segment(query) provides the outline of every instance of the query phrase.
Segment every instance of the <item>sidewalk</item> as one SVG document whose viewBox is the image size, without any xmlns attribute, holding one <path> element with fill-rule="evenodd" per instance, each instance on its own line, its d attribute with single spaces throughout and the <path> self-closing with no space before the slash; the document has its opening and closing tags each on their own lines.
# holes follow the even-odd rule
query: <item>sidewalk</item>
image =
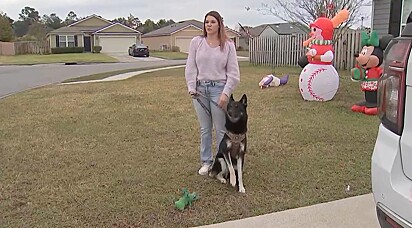
<svg viewBox="0 0 412 228">
<path fill-rule="evenodd" d="M 253 217 L 216 224 L 203 226 L 200 228 L 286 228 L 378 228 L 380 227 L 376 217 L 375 206 L 372 194 L 366 194 L 368 195 L 363 195 L 311 206 L 299 208 Z"/>
<path fill-rule="evenodd" d="M 94 82 L 98 82 L 113 81 L 123 80 L 140 74 L 152 72 L 156 71 L 163 70 L 178 68 L 184 67 L 186 65 L 179 65 L 177 66 L 173 66 L 167 67 L 157 68 L 146 70 L 141 70 L 125 73 L 116 75 L 101 79 L 96 80 L 82 81 L 78 81 L 65 83 L 61 83 L 62 85 L 79 84 Z"/>
</svg>

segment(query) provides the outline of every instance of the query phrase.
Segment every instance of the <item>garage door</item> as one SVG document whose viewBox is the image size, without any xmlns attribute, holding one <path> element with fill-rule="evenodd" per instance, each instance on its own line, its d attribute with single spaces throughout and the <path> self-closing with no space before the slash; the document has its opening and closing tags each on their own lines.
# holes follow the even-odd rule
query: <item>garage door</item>
<svg viewBox="0 0 412 228">
<path fill-rule="evenodd" d="M 136 43 L 136 38 L 133 36 L 128 36 L 116 37 L 112 36 L 104 37 L 100 36 L 99 39 L 99 43 L 102 48 L 101 52 L 104 53 L 128 53 L 128 48 L 132 45 Z"/>
<path fill-rule="evenodd" d="M 179 47 L 180 48 L 180 52 L 188 52 L 189 50 L 190 43 L 192 39 L 192 37 L 176 37 L 176 40 L 175 45 Z"/>
</svg>

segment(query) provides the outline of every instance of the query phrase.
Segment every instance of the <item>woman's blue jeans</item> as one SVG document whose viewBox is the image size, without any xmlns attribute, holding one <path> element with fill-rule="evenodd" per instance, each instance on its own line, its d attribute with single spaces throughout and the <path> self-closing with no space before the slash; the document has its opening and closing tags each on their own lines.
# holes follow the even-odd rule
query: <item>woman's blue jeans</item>
<svg viewBox="0 0 412 228">
<path fill-rule="evenodd" d="M 202 164 L 210 164 L 213 162 L 212 145 L 212 130 L 214 125 L 216 133 L 216 152 L 218 151 L 219 145 L 223 137 L 226 130 L 225 127 L 225 123 L 226 119 L 224 111 L 209 100 L 199 95 L 198 97 L 210 112 L 211 116 L 201 105 L 196 99 L 193 99 L 194 108 L 195 108 L 198 119 L 200 126 L 201 143 L 200 148 L 200 159 Z M 197 91 L 201 93 L 207 97 L 217 103 L 223 91 L 225 85 L 225 81 L 198 81 L 197 86 Z"/>
</svg>

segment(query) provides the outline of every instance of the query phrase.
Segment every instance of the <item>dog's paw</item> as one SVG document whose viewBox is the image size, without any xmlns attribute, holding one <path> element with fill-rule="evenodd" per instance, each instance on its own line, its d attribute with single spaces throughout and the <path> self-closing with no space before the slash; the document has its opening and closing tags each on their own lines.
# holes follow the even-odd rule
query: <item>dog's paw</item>
<svg viewBox="0 0 412 228">
<path fill-rule="evenodd" d="M 220 179 L 220 181 L 222 184 L 226 184 L 227 183 L 226 179 Z"/>
<path fill-rule="evenodd" d="M 241 193 L 245 193 L 245 188 L 243 187 L 239 187 L 239 192 Z"/>
</svg>

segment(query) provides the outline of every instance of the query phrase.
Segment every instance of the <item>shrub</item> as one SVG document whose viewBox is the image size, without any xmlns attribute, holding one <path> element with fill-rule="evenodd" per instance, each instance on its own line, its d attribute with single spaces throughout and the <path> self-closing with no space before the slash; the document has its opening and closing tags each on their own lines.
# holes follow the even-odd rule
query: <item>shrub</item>
<svg viewBox="0 0 412 228">
<path fill-rule="evenodd" d="M 171 51 L 174 52 L 180 52 L 180 48 L 177 46 L 172 46 Z"/>
<path fill-rule="evenodd" d="M 100 53 L 102 49 L 102 47 L 100 46 L 93 46 L 93 53 Z"/>
<path fill-rule="evenodd" d="M 84 52 L 84 47 L 55 47 L 57 48 L 52 48 L 51 50 L 52 54 L 56 54 L 69 53 L 80 53 Z"/>
</svg>

